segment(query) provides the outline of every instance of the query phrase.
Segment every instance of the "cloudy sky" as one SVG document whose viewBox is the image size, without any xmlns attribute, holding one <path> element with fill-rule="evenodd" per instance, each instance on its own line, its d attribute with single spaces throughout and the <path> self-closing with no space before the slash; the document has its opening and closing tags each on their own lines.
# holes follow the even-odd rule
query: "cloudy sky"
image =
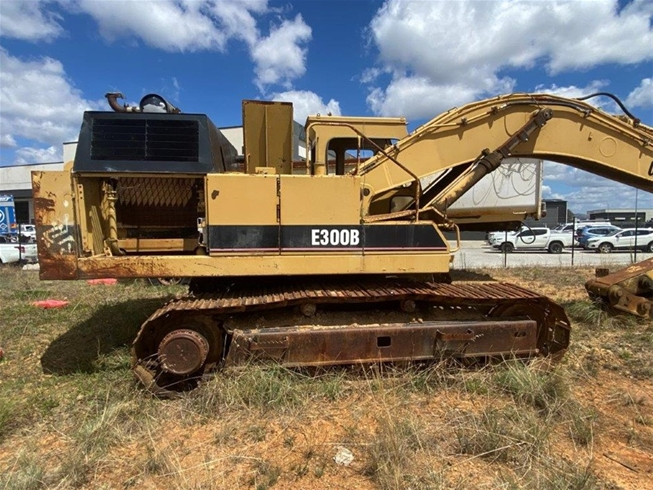
<svg viewBox="0 0 653 490">
<path fill-rule="evenodd" d="M 0 165 L 62 160 L 62 142 L 75 140 L 84 110 L 106 109 L 105 92 L 120 91 L 132 105 L 148 92 L 160 93 L 185 112 L 206 112 L 218 126 L 241 125 L 241 99 L 292 100 L 296 119 L 302 123 L 307 114 L 407 116 L 411 129 L 454 106 L 508 92 L 550 92 L 574 98 L 601 90 L 616 94 L 644 123 L 653 126 L 653 0 L 500 1 L 294 0 L 280 2 L 261 0 L 0 0 Z M 545 197 L 568 199 L 571 209 L 579 214 L 590 209 L 635 207 L 635 190 L 562 165 L 545 164 Z M 638 191 L 638 206 L 653 208 L 653 193 Z M 592 99 L 605 110 L 614 109 L 607 101 Z"/>
</svg>

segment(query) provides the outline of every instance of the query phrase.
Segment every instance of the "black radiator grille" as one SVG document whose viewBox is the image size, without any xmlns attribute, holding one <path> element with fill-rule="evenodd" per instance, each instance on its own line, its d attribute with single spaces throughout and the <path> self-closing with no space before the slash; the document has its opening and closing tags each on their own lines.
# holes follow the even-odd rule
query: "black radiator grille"
<svg viewBox="0 0 653 490">
<path fill-rule="evenodd" d="M 167 161 L 198 162 L 199 152 L 199 126 L 197 120 L 151 119 L 140 119 L 132 118 L 108 119 L 94 118 L 92 123 L 91 152 L 91 160 Z"/>
</svg>

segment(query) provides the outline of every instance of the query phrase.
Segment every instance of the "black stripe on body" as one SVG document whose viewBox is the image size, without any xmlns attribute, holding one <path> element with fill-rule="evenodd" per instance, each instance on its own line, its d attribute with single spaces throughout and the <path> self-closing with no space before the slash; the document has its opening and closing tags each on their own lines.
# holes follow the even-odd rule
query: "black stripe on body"
<svg viewBox="0 0 653 490">
<path fill-rule="evenodd" d="M 331 251 L 336 252 L 362 250 L 396 251 L 405 250 L 422 250 L 426 251 L 447 250 L 447 245 L 430 223 L 409 225 L 288 225 L 283 226 L 271 225 L 229 225 L 209 226 L 209 248 L 213 252 L 258 251 L 272 252 L 276 250 L 309 252 L 316 251 Z"/>
</svg>

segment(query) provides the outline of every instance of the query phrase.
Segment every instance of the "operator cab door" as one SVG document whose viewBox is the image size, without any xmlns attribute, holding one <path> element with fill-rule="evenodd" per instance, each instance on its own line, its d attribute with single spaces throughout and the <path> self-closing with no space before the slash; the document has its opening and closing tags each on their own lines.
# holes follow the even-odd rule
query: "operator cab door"
<svg viewBox="0 0 653 490">
<path fill-rule="evenodd" d="M 519 233 L 517 237 L 516 244 L 516 248 L 545 248 L 548 242 L 550 234 L 549 230 L 543 229 L 526 229 Z"/>
</svg>

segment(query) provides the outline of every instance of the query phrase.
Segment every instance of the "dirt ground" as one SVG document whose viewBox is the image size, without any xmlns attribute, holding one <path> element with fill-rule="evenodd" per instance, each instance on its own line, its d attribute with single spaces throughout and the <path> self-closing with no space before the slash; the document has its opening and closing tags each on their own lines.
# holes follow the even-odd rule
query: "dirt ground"
<svg viewBox="0 0 653 490">
<path fill-rule="evenodd" d="M 0 488 L 69 488 L 220 489 L 224 488 L 325 489 L 574 488 L 653 489 L 653 326 L 650 321 L 608 317 L 588 301 L 582 284 L 594 273 L 589 269 L 538 270 L 534 268 L 459 272 L 455 281 L 495 280 L 515 283 L 546 295 L 564 306 L 573 323 L 572 344 L 564 359 L 552 369 L 535 362 L 465 368 L 451 364 L 330 369 L 318 373 L 257 366 L 218 373 L 210 382 L 176 400 L 157 400 L 136 385 L 129 372 L 129 342 L 141 321 L 166 299 L 182 292 L 181 287 L 153 288 L 138 283 L 92 288 L 85 284 L 39 282 L 33 273 L 1 270 L 1 296 L 12 316 L 0 328 L 0 345 L 5 352 L 0 371 Z M 36 311 L 30 301 L 47 298 L 68 299 L 71 305 L 61 310 Z"/>
</svg>

